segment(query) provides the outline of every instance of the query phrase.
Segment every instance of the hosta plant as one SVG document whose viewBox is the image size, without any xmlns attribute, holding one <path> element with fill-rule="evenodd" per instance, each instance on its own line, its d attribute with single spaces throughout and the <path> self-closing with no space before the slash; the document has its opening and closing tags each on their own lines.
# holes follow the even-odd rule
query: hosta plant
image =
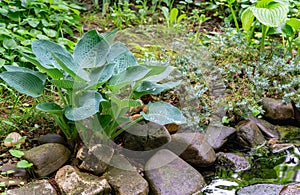
<svg viewBox="0 0 300 195">
<path fill-rule="evenodd" d="M 164 91 L 177 86 L 180 82 L 171 82 L 161 83 L 169 74 L 174 68 L 170 66 L 162 66 L 140 65 L 126 46 L 119 42 L 114 42 L 117 31 L 115 31 L 99 34 L 96 30 L 91 30 L 84 35 L 77 44 L 72 55 L 61 46 L 48 40 L 36 40 L 32 42 L 32 50 L 36 57 L 34 58 L 24 54 L 25 58 L 36 66 L 37 71 L 22 67 L 14 66 L 5 66 L 6 72 L 1 73 L 0 76 L 6 83 L 20 92 L 36 98 L 42 95 L 45 97 L 44 90 L 47 84 L 54 85 L 53 89 L 57 89 L 60 96 L 61 102 L 44 102 L 37 105 L 36 108 L 42 111 L 50 113 L 61 128 L 67 138 L 72 139 L 76 136 L 79 130 L 83 133 L 88 130 L 93 129 L 101 130 L 102 134 L 111 139 L 119 135 L 122 131 L 143 118 L 163 125 L 170 123 L 184 123 L 185 119 L 179 109 L 165 102 L 159 102 L 149 103 L 149 108 L 147 113 L 142 113 L 141 117 L 132 122 L 126 115 L 130 107 L 142 105 L 142 102 L 138 98 L 146 94 L 152 94 L 156 95 Z"/>
<path fill-rule="evenodd" d="M 242 24 L 243 29 L 248 32 L 249 32 L 249 41 L 254 31 L 256 21 L 260 22 L 262 26 L 262 33 L 261 50 L 265 49 L 264 48 L 264 42 L 268 31 L 270 27 L 277 27 L 285 23 L 289 9 L 289 2 L 286 0 L 260 0 L 254 5 L 249 6 L 246 10 L 244 10 L 241 16 Z"/>
</svg>

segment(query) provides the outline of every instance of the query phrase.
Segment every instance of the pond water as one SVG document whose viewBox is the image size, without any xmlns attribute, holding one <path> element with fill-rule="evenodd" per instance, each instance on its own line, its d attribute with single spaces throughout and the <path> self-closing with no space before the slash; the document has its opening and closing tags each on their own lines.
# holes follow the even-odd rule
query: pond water
<svg viewBox="0 0 300 195">
<path fill-rule="evenodd" d="M 242 187 L 247 186 L 253 184 L 263 183 L 268 184 L 279 184 L 284 185 L 292 183 L 300 182 L 300 154 L 299 147 L 294 147 L 287 150 L 276 154 L 268 153 L 266 149 L 265 154 L 261 151 L 257 152 L 252 152 L 247 158 L 251 160 L 252 167 L 250 170 L 236 173 L 231 171 L 226 170 L 223 168 L 216 168 L 216 172 L 215 175 L 208 179 L 207 183 L 210 183 L 206 187 L 201 190 L 203 191 L 196 194 L 213 195 L 235 195 L 238 189 Z M 268 192 L 263 192 L 259 195 L 267 195 L 272 194 L 271 190 Z"/>
</svg>

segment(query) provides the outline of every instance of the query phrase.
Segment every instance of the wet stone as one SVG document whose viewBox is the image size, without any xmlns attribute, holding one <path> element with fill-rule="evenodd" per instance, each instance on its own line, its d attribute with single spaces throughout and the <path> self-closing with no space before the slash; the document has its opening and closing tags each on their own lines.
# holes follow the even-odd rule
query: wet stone
<svg viewBox="0 0 300 195">
<path fill-rule="evenodd" d="M 252 185 L 240 188 L 236 193 L 238 195 L 278 195 L 283 186 L 284 185 L 272 184 L 255 184 L 253 185 Z"/>
<path fill-rule="evenodd" d="M 265 141 L 264 137 L 259 129 L 256 125 L 256 124 L 251 121 L 246 121 L 237 127 L 236 140 L 240 143 L 241 147 L 248 148 L 254 148 L 259 145 L 263 144 L 266 140 Z"/>
<path fill-rule="evenodd" d="M 0 171 L 1 175 L 7 175 L 7 174 L 7 173 L 12 172 L 11 174 L 8 174 L 9 176 L 17 177 L 21 177 L 28 178 L 29 176 L 25 168 L 17 168 L 15 164 L 6 164 L 0 167 Z"/>
<path fill-rule="evenodd" d="M 260 131 L 264 134 L 266 138 L 271 139 L 280 139 L 280 135 L 276 127 L 277 126 L 275 126 L 268 122 L 262 119 L 259 119 L 251 116 L 250 119 L 253 122 L 259 127 Z"/>
<path fill-rule="evenodd" d="M 205 135 L 207 142 L 211 145 L 213 149 L 217 150 L 221 148 L 227 141 L 236 131 L 236 129 L 231 127 L 227 127 L 219 124 L 210 124 L 207 129 Z"/>
<path fill-rule="evenodd" d="M 57 134 L 45 134 L 47 135 L 43 135 L 38 138 L 38 140 L 39 144 L 52 143 L 57 143 L 65 145 L 67 145 L 67 143 L 65 139 L 61 136 Z"/>
<path fill-rule="evenodd" d="M 217 161 L 218 165 L 222 166 L 223 167 L 226 169 L 232 170 L 236 172 L 244 171 L 250 169 L 251 167 L 251 166 L 248 160 L 244 157 L 240 155 L 231 153 L 226 153 L 221 152 L 217 153 Z"/>
<path fill-rule="evenodd" d="M 163 149 L 154 154 L 149 160 L 146 164 L 145 169 L 145 175 L 149 183 L 151 190 L 150 189 L 151 194 L 158 195 L 164 194 L 181 195 L 187 195 L 192 194 L 201 190 L 205 185 L 204 179 L 200 173 L 191 166 L 181 159 L 175 154 L 169 150 Z"/>
</svg>

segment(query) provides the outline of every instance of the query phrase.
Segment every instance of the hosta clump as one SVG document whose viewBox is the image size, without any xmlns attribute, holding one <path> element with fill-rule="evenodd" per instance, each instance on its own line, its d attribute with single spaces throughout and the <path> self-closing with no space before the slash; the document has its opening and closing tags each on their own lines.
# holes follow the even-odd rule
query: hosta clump
<svg viewBox="0 0 300 195">
<path fill-rule="evenodd" d="M 162 103 L 158 102 L 149 104 L 149 112 L 144 114 L 136 121 L 132 121 L 127 117 L 125 117 L 129 107 L 141 105 L 142 103 L 138 98 L 146 94 L 157 94 L 174 87 L 181 82 L 177 82 L 157 83 L 167 77 L 173 68 L 169 66 L 160 66 L 142 65 L 138 64 L 132 53 L 128 50 L 126 46 L 119 42 L 114 42 L 117 31 L 115 31 L 99 34 L 96 30 L 91 30 L 85 34 L 75 47 L 73 54 L 68 53 L 62 46 L 47 40 L 37 40 L 32 42 L 32 50 L 36 57 L 36 59 L 24 54 L 27 59 L 36 66 L 38 72 L 27 68 L 12 66 L 5 66 L 7 71 L 0 74 L 1 78 L 18 91 L 34 97 L 38 97 L 42 95 L 45 87 L 48 82 L 55 86 L 62 99 L 62 103 L 46 102 L 37 105 L 37 109 L 50 113 L 61 128 L 68 139 L 74 138 L 77 134 L 77 130 L 96 129 L 102 129 L 105 134 L 108 138 L 114 138 L 124 130 L 117 127 L 121 124 L 127 124 L 127 127 L 144 118 L 163 125 L 169 123 L 184 123 L 185 119 L 181 112 L 175 107 L 167 103 Z M 129 89 L 130 93 L 125 97 L 119 98 L 117 94 Z M 161 110 L 167 110 L 169 113 L 161 112 Z"/>
</svg>

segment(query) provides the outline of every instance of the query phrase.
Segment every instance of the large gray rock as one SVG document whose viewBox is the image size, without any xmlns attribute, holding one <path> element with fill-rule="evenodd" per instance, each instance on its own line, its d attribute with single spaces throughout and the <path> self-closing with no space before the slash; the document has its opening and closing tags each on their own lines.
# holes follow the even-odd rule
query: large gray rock
<svg viewBox="0 0 300 195">
<path fill-rule="evenodd" d="M 247 121 L 238 126 L 236 136 L 236 140 L 240 143 L 240 147 L 249 148 L 254 148 L 259 145 L 263 144 L 266 140 L 265 141 L 264 137 L 258 127 L 251 121 Z"/>
<path fill-rule="evenodd" d="M 175 154 L 168 150 L 164 149 L 154 154 L 149 160 L 146 164 L 145 169 L 145 175 L 149 183 L 151 189 L 151 193 L 157 195 L 166 195 L 170 194 L 175 195 L 189 195 L 196 192 L 200 191 L 204 186 L 205 182 L 201 174 L 191 166 L 181 159 Z"/>
<path fill-rule="evenodd" d="M 109 170 L 108 170 L 106 174 L 106 178 L 114 190 L 115 193 L 119 195 L 147 195 L 149 192 L 149 187 L 147 182 L 135 169 L 129 162 L 126 158 L 120 155 L 114 155 L 111 161 L 111 166 Z"/>
<path fill-rule="evenodd" d="M 34 165 L 34 171 L 37 177 L 44 177 L 52 173 L 57 170 L 63 165 L 66 163 L 69 158 L 71 153 L 70 153 L 69 149 L 64 146 L 64 145 L 56 143 L 47 143 L 31 149 L 25 152 L 24 156 L 23 157 Z"/>
<path fill-rule="evenodd" d="M 73 167 L 69 165 L 67 165 L 58 170 L 55 176 L 55 180 L 63 193 L 70 195 L 84 194 L 87 195 L 105 195 L 110 193 L 111 189 L 107 181 L 104 177 L 100 177 L 86 173 L 84 173 L 80 172 Z"/>
<path fill-rule="evenodd" d="M 283 186 L 284 185 L 272 184 L 256 184 L 252 185 L 240 188 L 237 192 L 236 194 L 239 195 L 278 195 Z"/>
<path fill-rule="evenodd" d="M 87 171 L 92 172 L 96 175 L 98 175 L 105 172 L 112 157 L 114 152 L 114 149 L 109 146 L 102 144 L 98 144 L 89 148 L 85 147 L 85 146 L 80 149 L 79 150 L 76 157 L 81 161 L 79 168 Z"/>
<path fill-rule="evenodd" d="M 49 182 L 45 179 L 43 180 L 38 180 L 34 182 L 27 184 L 26 185 L 22 187 L 9 190 L 6 193 L 6 195 L 31 195 L 35 194 L 40 195 L 56 195 L 57 193 L 56 191 Z"/>
<path fill-rule="evenodd" d="M 293 107 L 291 103 L 285 103 L 281 100 L 279 99 L 267 98 L 263 98 L 262 102 L 263 108 L 265 111 L 264 116 L 272 120 L 285 120 L 290 119 L 294 117 L 294 112 Z"/>
<path fill-rule="evenodd" d="M 216 155 L 214 150 L 206 140 L 204 134 L 196 133 L 176 133 L 171 136 L 172 141 L 168 145 L 168 149 L 175 153 L 175 154 L 180 155 L 181 158 L 187 162 L 192 165 L 203 167 L 213 164 L 216 159 Z"/>
<path fill-rule="evenodd" d="M 250 120 L 258 126 L 260 130 L 265 136 L 266 137 L 269 139 L 280 139 L 280 135 L 276 127 L 270 123 L 262 119 L 259 119 L 251 116 L 250 119 Z"/>
<path fill-rule="evenodd" d="M 217 153 L 217 163 L 221 166 L 229 170 L 234 170 L 232 171 L 238 172 L 247 170 L 251 168 L 251 166 L 248 160 L 244 157 L 240 155 L 231 153 L 226 153 L 221 152 Z"/>
<path fill-rule="evenodd" d="M 211 145 L 213 149 L 217 150 L 221 148 L 227 141 L 236 131 L 236 129 L 231 127 L 227 127 L 219 124 L 210 124 L 207 129 L 205 135 L 207 142 Z"/>
<path fill-rule="evenodd" d="M 164 145 L 170 141 L 171 137 L 167 129 L 163 126 L 155 123 L 150 122 L 148 123 L 143 125 L 138 123 L 129 128 L 125 133 L 123 138 L 124 142 L 124 147 L 127 149 L 135 151 L 145 151 L 155 149 L 160 147 Z"/>
</svg>

